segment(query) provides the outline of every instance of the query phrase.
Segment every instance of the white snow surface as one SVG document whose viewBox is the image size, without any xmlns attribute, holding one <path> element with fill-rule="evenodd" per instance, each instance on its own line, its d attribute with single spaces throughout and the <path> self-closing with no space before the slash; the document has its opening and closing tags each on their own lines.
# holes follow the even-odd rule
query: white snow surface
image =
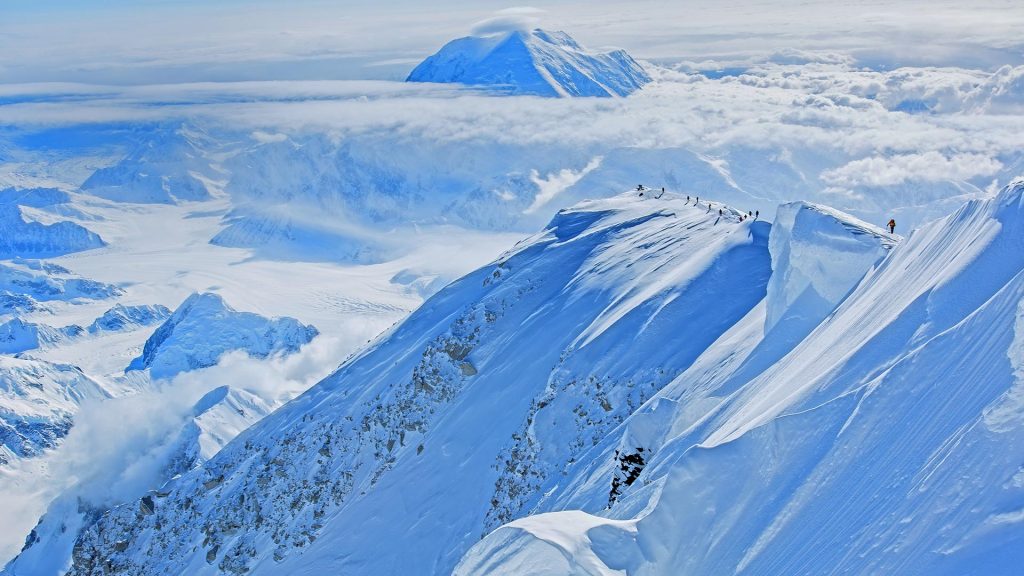
<svg viewBox="0 0 1024 576">
<path fill-rule="evenodd" d="M 504 31 L 484 36 L 472 36 L 453 40 L 418 65 L 408 76 L 408 82 L 462 83 L 466 85 L 498 89 L 509 94 L 555 97 L 591 96 L 596 97 L 628 96 L 652 80 L 649 74 L 622 49 L 599 53 L 587 51 L 564 32 L 534 29 Z"/>
<path fill-rule="evenodd" d="M 251 356 L 262 358 L 275 354 L 292 354 L 319 334 L 315 327 L 303 324 L 292 318 L 266 318 L 254 313 L 236 311 L 227 304 L 222 297 L 212 293 L 195 293 L 185 300 L 146 342 L 141 355 L 132 361 L 126 370 L 148 370 L 153 378 L 171 378 L 180 372 L 213 366 L 224 353 L 231 350 L 243 350 Z"/>
<path fill-rule="evenodd" d="M 1024 291 L 1024 213 L 1024 182 L 1016 182 L 989 200 L 970 202 L 955 213 L 918 230 L 889 253 L 812 333 L 775 363 L 749 372 L 760 354 L 756 330 L 739 325 L 705 354 L 712 365 L 696 365 L 665 388 L 616 433 L 628 441 L 630 427 L 667 402 L 676 407 L 657 423 L 660 442 L 625 496 L 608 509 L 605 500 L 608 453 L 580 466 L 543 509 L 585 512 L 556 512 L 513 523 L 492 533 L 465 556 L 456 574 L 514 574 L 532 558 L 560 553 L 569 573 L 602 574 L 837 574 L 841 573 L 1012 574 L 1021 565 L 1023 548 L 1021 463 L 1024 452 L 1020 394 L 1020 312 Z"/>
<path fill-rule="evenodd" d="M 548 227 L 493 263 L 455 282 L 327 379 L 239 436 L 202 467 L 168 484 L 154 514 L 138 521 L 133 503 L 113 509 L 85 532 L 75 549 L 73 573 L 95 571 L 99 557 L 124 571 L 303 573 L 348 570 L 364 573 L 433 573 L 450 571 L 464 551 L 492 527 L 533 509 L 539 497 L 557 483 L 575 458 L 579 458 L 764 298 L 769 273 L 768 222 L 740 221 L 739 212 L 723 205 L 724 215 L 675 196 L 641 198 L 632 192 L 606 200 L 587 202 L 558 214 Z"/>
<path fill-rule="evenodd" d="M 768 304 L 765 330 L 770 331 L 781 321 L 786 320 L 812 328 L 825 318 L 864 275 L 867 270 L 884 256 L 895 244 L 898 239 L 879 228 L 824 206 L 802 202 L 780 205 L 775 218 L 769 248 L 771 252 L 773 273 L 768 286 Z"/>
<path fill-rule="evenodd" d="M 0 355 L 0 466 L 8 464 L 18 458 L 39 454 L 45 449 L 55 447 L 71 426 L 73 417 L 82 401 L 97 400 L 109 397 L 109 392 L 74 366 L 50 363 L 43 361 Z"/>
</svg>

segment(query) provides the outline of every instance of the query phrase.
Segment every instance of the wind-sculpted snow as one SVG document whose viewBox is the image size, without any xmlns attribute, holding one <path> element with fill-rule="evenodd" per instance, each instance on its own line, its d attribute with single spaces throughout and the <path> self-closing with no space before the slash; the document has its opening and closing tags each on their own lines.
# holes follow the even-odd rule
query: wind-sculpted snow
<svg viewBox="0 0 1024 576">
<path fill-rule="evenodd" d="M 46 449 L 54 447 L 67 433 L 80 403 L 88 399 L 100 399 L 108 397 L 107 392 L 76 367 L 40 361 L 0 356 L 0 465 L 6 465 L 15 459 L 33 456 Z"/>
<path fill-rule="evenodd" d="M 53 189 L 35 189 L 19 190 L 13 189 L 0 190 L 0 257 L 5 259 L 21 257 L 34 258 L 46 258 L 105 246 L 105 242 L 96 234 L 76 223 L 69 221 L 60 221 L 49 224 L 28 219 L 22 213 L 21 206 L 44 207 L 67 202 L 69 198 L 67 193 Z"/>
<path fill-rule="evenodd" d="M 153 378 L 170 378 L 178 373 L 214 365 L 223 353 L 232 350 L 242 350 L 252 357 L 264 358 L 277 353 L 292 354 L 319 334 L 316 328 L 302 324 L 291 318 L 279 318 L 269 319 L 250 312 L 239 312 L 228 306 L 220 296 L 210 293 L 195 293 L 185 300 L 145 343 L 142 355 L 133 360 L 127 370 L 148 370 Z"/>
<path fill-rule="evenodd" d="M 772 254 L 773 275 L 769 283 L 765 330 L 769 333 L 778 323 L 789 320 L 787 330 L 797 330 L 799 340 L 828 315 L 874 264 L 881 260 L 895 244 L 898 238 L 887 233 L 882 229 L 820 205 L 798 202 L 779 206 L 769 246 Z M 771 338 L 788 338 L 779 333 Z"/>
<path fill-rule="evenodd" d="M 411 72 L 406 81 L 416 82 L 460 83 L 468 85 L 495 88 L 511 94 L 526 94 L 550 97 L 591 96 L 605 97 L 630 95 L 652 80 L 647 72 L 622 49 L 600 54 L 586 51 L 565 32 L 531 31 L 511 31 L 489 36 L 460 38 L 447 44 L 437 53 L 426 59 Z"/>
<path fill-rule="evenodd" d="M 657 426 L 662 444 L 612 510 L 602 510 L 598 465 L 572 479 L 545 509 L 581 509 L 586 512 L 558 512 L 516 521 L 493 533 L 465 557 L 457 574 L 478 574 L 545 573 L 541 560 L 561 550 L 566 562 L 596 574 L 629 573 L 746 574 L 837 573 L 1014 574 L 1024 557 L 1020 510 L 1024 499 L 1021 464 L 1024 459 L 1020 373 L 1021 311 L 1024 300 L 1024 182 L 1017 182 L 989 200 L 970 202 L 948 217 L 923 227 L 893 249 L 810 335 L 781 359 L 733 390 L 709 391 L 701 415 L 687 414 L 682 405 Z M 737 374 L 745 368 L 726 359 L 744 350 L 743 326 L 708 351 L 723 358 L 716 369 Z M 699 404 L 682 381 L 667 386 L 654 402 L 687 399 L 687 405 Z"/>
<path fill-rule="evenodd" d="M 560 213 L 548 227 L 490 265 L 455 282 L 330 377 L 245 432 L 205 464 L 152 494 L 152 512 L 139 516 L 137 503 L 110 510 L 74 546 L 72 573 L 256 573 L 333 572 L 425 574 L 449 572 L 459 558 L 495 521 L 529 512 L 542 495 L 561 482 L 565 471 L 606 435 L 764 297 L 770 268 L 767 222 L 739 221 L 739 213 L 726 207 L 724 216 L 677 197 L 641 198 L 632 194 L 586 203 Z"/>
</svg>

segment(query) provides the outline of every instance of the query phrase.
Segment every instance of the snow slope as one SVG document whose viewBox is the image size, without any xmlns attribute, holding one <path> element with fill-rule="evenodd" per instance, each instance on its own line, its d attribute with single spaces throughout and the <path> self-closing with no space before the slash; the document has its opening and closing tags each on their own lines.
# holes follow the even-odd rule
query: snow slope
<svg viewBox="0 0 1024 576">
<path fill-rule="evenodd" d="M 459 83 L 474 86 L 497 88 L 511 94 L 525 94 L 552 97 L 587 96 L 607 97 L 628 95 L 652 80 L 646 71 L 623 50 L 598 53 L 586 51 L 565 32 L 551 32 L 535 29 L 531 31 L 509 31 L 489 36 L 460 38 L 450 42 L 420 64 L 408 75 L 407 82 Z"/>
<path fill-rule="evenodd" d="M 186 299 L 146 342 L 141 355 L 132 361 L 127 370 L 148 370 L 152 378 L 169 378 L 181 372 L 214 365 L 222 354 L 231 350 L 243 350 L 251 356 L 263 358 L 278 353 L 293 353 L 301 346 L 311 341 L 319 333 L 315 327 L 304 325 L 292 318 L 279 318 L 269 319 L 250 312 L 238 312 L 226 304 L 222 297 L 211 293 L 196 293 Z"/>
<path fill-rule="evenodd" d="M 541 486 L 558 480 L 565 468 L 694 360 L 719 335 L 744 316 L 764 297 L 769 274 L 768 223 L 739 220 L 738 213 L 727 209 L 724 216 L 678 198 L 641 199 L 631 193 L 560 212 L 545 231 L 524 242 L 500 260 L 455 282 L 332 376 L 242 434 L 204 466 L 168 484 L 152 515 L 139 520 L 132 505 L 113 509 L 83 535 L 75 549 L 73 573 L 102 573 L 107 566 L 126 571 L 301 573 L 347 570 L 363 573 L 435 573 L 450 570 L 464 550 L 507 516 L 528 512 Z M 530 454 L 520 474 L 517 454 Z"/>
<path fill-rule="evenodd" d="M 105 246 L 101 237 L 78 224 L 70 221 L 59 221 L 51 223 L 40 222 L 26 217 L 21 207 L 47 208 L 67 204 L 71 198 L 65 191 L 49 188 L 39 188 L 21 189 L 9 188 L 0 191 L 0 258 L 44 258 Z"/>
<path fill-rule="evenodd" d="M 17 317 L 7 322 L 0 324 L 0 353 L 9 354 L 14 354 L 47 346 L 51 346 L 72 338 L 82 335 L 85 331 L 81 326 L 73 325 L 57 328 L 43 324 L 26 322 Z"/>
<path fill-rule="evenodd" d="M 110 396 L 100 385 L 72 366 L 0 355 L 0 465 L 8 464 L 15 459 L 35 455 L 47 448 L 52 448 L 69 430 L 74 415 L 82 401 L 101 399 Z"/>
<path fill-rule="evenodd" d="M 736 388 L 704 391 L 706 408 L 695 419 L 685 408 L 701 399 L 681 377 L 623 426 L 651 424 L 646 414 L 666 403 L 678 406 L 655 424 L 662 441 L 649 453 L 630 490 L 608 510 L 603 498 L 602 466 L 592 463 L 546 505 L 546 510 L 569 510 L 522 519 L 497 530 L 468 553 L 457 574 L 513 574 L 530 567 L 538 574 L 560 574 L 575 570 L 590 574 L 777 574 L 902 573 L 919 574 L 1014 574 L 1024 558 L 1021 508 L 1024 503 L 1021 380 L 1024 296 L 1024 182 L 1018 181 L 989 200 L 969 202 L 954 214 L 921 228 L 889 253 L 807 338 L 776 362 Z M 722 362 L 717 368 L 736 374 L 745 368 Z M 542 565 L 543 558 L 559 558 L 562 564 Z M 705 372 L 705 382 L 724 381 Z M 721 347 L 742 341 L 736 334 Z"/>
</svg>

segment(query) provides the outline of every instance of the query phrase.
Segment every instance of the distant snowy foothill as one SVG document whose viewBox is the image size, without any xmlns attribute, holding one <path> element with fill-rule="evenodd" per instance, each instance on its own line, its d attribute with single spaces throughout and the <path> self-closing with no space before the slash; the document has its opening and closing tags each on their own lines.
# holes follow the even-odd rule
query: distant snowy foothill
<svg viewBox="0 0 1024 576">
<path fill-rule="evenodd" d="M 409 82 L 459 83 L 474 86 L 486 86 L 504 90 L 511 94 L 556 97 L 589 96 L 598 97 L 627 96 L 652 80 L 646 71 L 624 50 L 616 50 L 602 53 L 587 51 L 565 32 L 551 32 L 535 29 L 510 31 L 486 36 L 472 36 L 453 40 L 416 67 L 408 77 Z"/>
</svg>

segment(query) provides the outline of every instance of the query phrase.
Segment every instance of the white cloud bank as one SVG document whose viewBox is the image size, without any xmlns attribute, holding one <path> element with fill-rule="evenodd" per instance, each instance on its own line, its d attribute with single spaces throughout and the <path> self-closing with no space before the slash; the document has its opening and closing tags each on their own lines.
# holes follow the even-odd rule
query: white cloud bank
<svg viewBox="0 0 1024 576">
<path fill-rule="evenodd" d="M 887 157 L 873 157 L 852 161 L 836 169 L 825 171 L 821 178 L 830 185 L 847 187 L 862 186 L 878 187 L 899 185 L 909 181 L 939 182 L 946 180 L 967 180 L 980 176 L 991 176 L 1003 168 L 1002 162 L 983 154 L 956 154 L 948 156 L 936 151 L 929 151 L 921 154 L 904 154 Z"/>
</svg>

